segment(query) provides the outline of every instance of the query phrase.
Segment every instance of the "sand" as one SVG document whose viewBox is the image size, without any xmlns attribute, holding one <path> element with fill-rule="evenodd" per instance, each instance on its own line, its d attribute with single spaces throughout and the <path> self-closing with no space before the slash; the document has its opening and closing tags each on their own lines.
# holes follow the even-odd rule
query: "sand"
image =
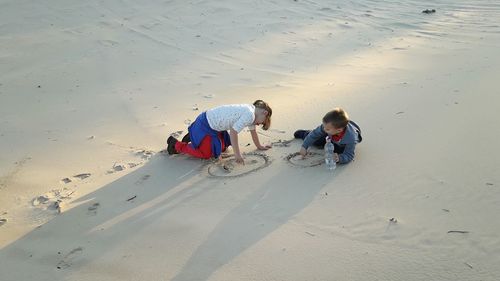
<svg viewBox="0 0 500 281">
<path fill-rule="evenodd" d="M 130 1 L 20 1 L 3 1 L 0 5 L 0 226 L 0 280 L 386 280 L 498 280 L 500 276 L 500 225 L 496 214 L 500 213 L 500 153 L 495 144 L 500 135 L 498 81 L 500 70 L 500 5 L 494 1 L 461 1 L 441 0 L 425 4 L 419 1 L 196 1 L 152 1 L 140 4 Z M 189 124 L 202 111 L 221 104 L 249 103 L 262 98 L 273 106 L 273 127 L 260 134 L 261 141 L 274 147 L 251 164 L 261 169 L 248 173 L 238 166 L 213 176 L 209 172 L 212 162 L 161 153 L 171 132 L 181 137 Z M 300 149 L 300 141 L 290 141 L 295 129 L 317 127 L 324 113 L 336 106 L 344 107 L 363 130 L 363 141 L 357 148 L 355 161 L 330 172 L 323 165 L 301 166 L 288 159 Z M 256 152 L 248 132 L 240 135 L 242 151 Z M 436 9 L 436 13 L 421 13 L 426 9 Z"/>
</svg>

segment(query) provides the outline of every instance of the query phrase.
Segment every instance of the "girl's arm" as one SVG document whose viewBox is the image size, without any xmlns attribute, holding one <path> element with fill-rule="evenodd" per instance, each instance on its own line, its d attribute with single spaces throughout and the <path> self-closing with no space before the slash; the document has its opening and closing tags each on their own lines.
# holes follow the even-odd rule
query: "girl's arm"
<svg viewBox="0 0 500 281">
<path fill-rule="evenodd" d="M 244 163 L 244 161 L 241 155 L 239 147 L 238 138 L 238 132 L 231 128 L 229 133 L 232 147 L 235 154 L 235 158 L 237 163 L 245 164 Z"/>
<path fill-rule="evenodd" d="M 260 143 L 260 141 L 257 133 L 256 130 L 250 130 L 250 131 L 252 138 L 253 141 L 256 147 L 260 150 L 267 150 L 271 148 L 271 146 L 270 145 L 262 146 Z"/>
</svg>

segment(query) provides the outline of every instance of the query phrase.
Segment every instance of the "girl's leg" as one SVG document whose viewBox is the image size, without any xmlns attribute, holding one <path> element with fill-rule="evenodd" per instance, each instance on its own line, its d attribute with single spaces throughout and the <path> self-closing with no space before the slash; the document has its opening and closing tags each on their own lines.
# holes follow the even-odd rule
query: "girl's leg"
<svg viewBox="0 0 500 281">
<path fill-rule="evenodd" d="M 202 141 L 199 147 L 198 148 L 194 148 L 191 143 L 177 142 L 175 146 L 176 151 L 183 154 L 187 154 L 197 158 L 208 159 L 212 157 L 212 153 L 211 144 L 212 141 L 210 136 L 205 136 Z"/>
<path fill-rule="evenodd" d="M 219 132 L 218 137 L 221 143 L 222 148 L 222 152 L 225 152 L 227 149 L 227 147 L 224 141 L 224 137 L 222 133 L 220 133 Z"/>
<path fill-rule="evenodd" d="M 190 138 L 190 134 L 188 133 L 182 138 L 182 142 L 187 143 L 191 142 Z"/>
</svg>

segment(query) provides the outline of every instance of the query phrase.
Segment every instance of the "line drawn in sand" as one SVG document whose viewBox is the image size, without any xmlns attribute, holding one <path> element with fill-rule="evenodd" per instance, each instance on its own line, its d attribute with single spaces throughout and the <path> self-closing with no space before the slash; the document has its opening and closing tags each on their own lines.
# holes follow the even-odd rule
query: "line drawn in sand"
<svg viewBox="0 0 500 281">
<path fill-rule="evenodd" d="M 294 139 L 286 140 L 278 139 L 280 140 L 271 143 L 272 146 L 275 147 L 290 147 L 291 143 L 295 140 Z"/>
<path fill-rule="evenodd" d="M 219 178 L 232 178 L 241 177 L 251 173 L 255 172 L 268 166 L 271 164 L 271 159 L 267 155 L 260 153 L 248 153 L 244 154 L 245 165 L 236 164 L 234 156 L 225 157 L 223 163 L 213 163 L 209 164 L 207 169 L 209 176 Z"/>
<path fill-rule="evenodd" d="M 65 269 L 71 267 L 74 260 L 79 256 L 80 256 L 83 250 L 82 246 L 74 249 L 70 252 L 57 264 L 57 268 L 60 269 Z"/>
<path fill-rule="evenodd" d="M 304 168 L 319 166 L 323 164 L 324 162 L 323 156 L 321 153 L 317 152 L 308 152 L 308 155 L 304 160 L 298 151 L 294 153 L 290 154 L 284 158 L 288 161 L 288 162 L 294 166 Z"/>
</svg>

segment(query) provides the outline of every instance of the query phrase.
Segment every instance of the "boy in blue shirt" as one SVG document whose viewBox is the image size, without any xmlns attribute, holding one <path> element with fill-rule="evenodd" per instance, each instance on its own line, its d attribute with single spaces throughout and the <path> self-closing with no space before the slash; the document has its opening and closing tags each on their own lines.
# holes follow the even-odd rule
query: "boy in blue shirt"
<svg viewBox="0 0 500 281">
<path fill-rule="evenodd" d="M 359 126 L 354 122 L 350 120 L 347 113 L 342 108 L 336 108 L 329 112 L 323 117 L 322 124 L 312 131 L 308 130 L 299 130 L 294 133 L 295 138 L 299 138 L 304 140 L 300 151 L 301 157 L 306 157 L 308 148 L 313 145 L 322 149 L 326 143 L 326 136 L 330 137 L 335 148 L 335 152 L 334 157 L 335 161 L 341 164 L 346 164 L 353 160 L 355 155 L 355 146 L 362 141 L 361 131 Z"/>
</svg>

